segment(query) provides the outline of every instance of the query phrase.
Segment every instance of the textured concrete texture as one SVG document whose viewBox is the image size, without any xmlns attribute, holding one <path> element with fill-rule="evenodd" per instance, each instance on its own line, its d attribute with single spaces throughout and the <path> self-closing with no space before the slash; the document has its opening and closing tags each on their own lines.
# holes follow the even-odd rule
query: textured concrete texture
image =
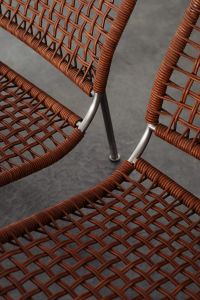
<svg viewBox="0 0 200 300">
<path fill-rule="evenodd" d="M 154 77 L 171 38 L 189 0 L 140 0 L 137 5 L 115 54 L 107 88 L 110 107 L 120 154 L 123 160 L 128 158 L 143 132 L 145 127 L 144 117 L 146 104 L 149 98 Z M 0 189 L 1 208 L 0 213 L 0 226 L 8 224 L 67 198 L 99 182 L 112 172 L 118 166 L 108 161 L 108 147 L 101 112 L 99 110 L 83 141 L 67 156 L 54 165 Z M 91 100 L 85 96 L 62 74 L 19 41 L 1 29 L 0 33 L 1 53 L 1 60 L 32 81 L 41 88 L 76 112 L 82 115 L 87 111 Z M 143 157 L 197 195 L 200 196 L 199 181 L 199 175 L 197 161 L 154 137 Z"/>
</svg>

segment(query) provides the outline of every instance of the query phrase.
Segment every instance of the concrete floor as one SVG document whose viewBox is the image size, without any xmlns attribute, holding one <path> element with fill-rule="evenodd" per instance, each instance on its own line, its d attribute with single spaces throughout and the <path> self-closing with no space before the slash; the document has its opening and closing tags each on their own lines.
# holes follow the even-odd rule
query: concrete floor
<svg viewBox="0 0 200 300">
<path fill-rule="evenodd" d="M 126 30 L 118 47 L 114 58 L 107 89 L 118 146 L 122 159 L 128 158 L 144 130 L 145 126 L 144 118 L 145 108 L 149 98 L 154 77 L 169 42 L 180 20 L 188 0 L 140 0 L 131 18 Z M 1 208 L 0 213 L 0 227 L 31 214 L 81 191 L 97 183 L 111 173 L 118 166 L 108 160 L 108 147 L 100 109 L 84 139 L 68 156 L 52 166 L 0 189 Z M 32 81 L 37 85 L 73 110 L 83 115 L 87 110 L 91 100 L 83 96 L 82 93 L 62 74 L 31 50 L 1 29 L 0 33 L 1 49 L 1 60 Z M 200 197 L 198 162 L 163 142 L 153 138 L 144 156 L 149 161 Z"/>
</svg>

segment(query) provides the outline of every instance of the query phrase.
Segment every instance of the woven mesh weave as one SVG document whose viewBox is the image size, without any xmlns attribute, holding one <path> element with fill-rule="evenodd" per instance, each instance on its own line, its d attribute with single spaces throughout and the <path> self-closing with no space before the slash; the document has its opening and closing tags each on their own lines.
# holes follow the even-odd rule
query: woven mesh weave
<svg viewBox="0 0 200 300">
<path fill-rule="evenodd" d="M 82 89 L 87 93 L 90 94 L 95 79 L 96 92 L 104 92 L 112 56 L 118 41 L 123 30 L 135 4 L 135 0 L 90 0 L 86 1 L 76 0 L 69 0 L 65 1 L 57 0 L 28 0 L 24 1 L 18 0 L 2 0 L 0 3 L 0 26 L 4 28 L 26 43 L 62 71 Z M 96 72 L 101 72 L 99 74 L 96 79 Z"/>
<path fill-rule="evenodd" d="M 186 11 L 185 16 L 174 38 L 171 43 L 166 56 L 161 66 L 155 81 L 147 114 L 147 121 L 157 125 L 156 134 L 170 143 L 174 145 L 199 159 L 200 159 L 200 78 L 200 21 L 199 17 L 200 11 L 200 0 L 193 0 Z"/>
<path fill-rule="evenodd" d="M 54 65 L 77 84 L 83 91 L 90 95 L 92 90 L 99 93 L 105 92 L 106 83 L 113 54 L 124 28 L 135 5 L 135 0 L 90 0 L 86 1 L 76 0 L 24 0 L 0 0 L 0 26 L 24 42 Z M 51 164 L 66 154 L 79 142 L 83 135 L 75 126 L 80 117 L 79 117 L 37 88 L 18 74 L 11 70 L 0 62 L 0 186 L 18 179 Z"/>
<path fill-rule="evenodd" d="M 106 181 L 92 190 L 82 194 L 17 224 L 1 230 L 0 235 L 0 296 L 4 299 L 166 299 L 199 299 L 200 291 L 200 218 L 200 201 L 143 160 L 137 162 L 135 171 L 132 164 L 126 162 Z M 196 209 L 189 208 L 192 204 Z"/>
<path fill-rule="evenodd" d="M 72 149 L 81 138 L 82 134 L 78 130 L 74 128 L 76 123 L 80 118 L 72 112 L 41 91 L 2 63 L 0 63 L 0 185 L 3 185 L 44 167 L 54 162 Z"/>
</svg>

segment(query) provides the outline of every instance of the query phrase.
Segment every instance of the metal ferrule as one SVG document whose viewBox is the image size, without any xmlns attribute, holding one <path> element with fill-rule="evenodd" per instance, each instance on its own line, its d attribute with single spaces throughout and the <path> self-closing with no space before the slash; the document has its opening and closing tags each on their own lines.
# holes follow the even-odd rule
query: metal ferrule
<svg viewBox="0 0 200 300">
<path fill-rule="evenodd" d="M 152 125 L 153 124 L 148 124 L 144 133 L 142 137 L 132 154 L 128 160 L 129 162 L 134 163 L 136 162 L 138 158 L 142 155 L 151 137 L 153 131 L 155 131 L 156 126 Z"/>
</svg>

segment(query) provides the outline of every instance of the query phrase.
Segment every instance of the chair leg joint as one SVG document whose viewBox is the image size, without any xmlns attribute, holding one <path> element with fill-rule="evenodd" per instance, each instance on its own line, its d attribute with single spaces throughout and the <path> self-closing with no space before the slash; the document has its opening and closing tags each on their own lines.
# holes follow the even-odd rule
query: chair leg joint
<svg viewBox="0 0 200 300">
<path fill-rule="evenodd" d="M 143 135 L 135 149 L 128 160 L 128 161 L 132 163 L 136 163 L 136 162 L 141 155 L 142 155 L 148 144 L 151 137 L 153 131 L 155 131 L 155 126 L 151 124 L 148 124 Z"/>
</svg>

